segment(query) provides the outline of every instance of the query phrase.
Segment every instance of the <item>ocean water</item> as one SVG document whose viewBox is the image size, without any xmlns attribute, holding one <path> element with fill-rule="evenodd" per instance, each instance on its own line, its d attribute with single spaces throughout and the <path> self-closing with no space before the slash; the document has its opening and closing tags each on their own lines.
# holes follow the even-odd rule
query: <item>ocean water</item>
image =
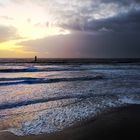
<svg viewBox="0 0 140 140">
<path fill-rule="evenodd" d="M 63 130 L 63 129 L 71 126 L 80 121 L 86 120 L 112 108 L 132 104 L 140 104 L 140 65 L 136 64 L 117 64 L 113 65 L 101 64 L 93 64 L 85 65 L 87 64 L 55 65 L 51 64 L 51 65 L 35 63 L 4 63 L 0 65 L 0 131 L 8 131 L 12 132 L 17 135 L 27 135 L 34 134 L 49 133 Z"/>
</svg>

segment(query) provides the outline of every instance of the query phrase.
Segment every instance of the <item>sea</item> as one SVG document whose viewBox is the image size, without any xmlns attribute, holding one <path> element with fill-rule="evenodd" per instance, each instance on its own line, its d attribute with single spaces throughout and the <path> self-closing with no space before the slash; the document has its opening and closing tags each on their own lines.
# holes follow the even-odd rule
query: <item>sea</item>
<svg viewBox="0 0 140 140">
<path fill-rule="evenodd" d="M 125 106 L 133 104 L 140 104 L 140 63 L 133 62 L 129 63 L 130 61 L 126 63 L 121 61 L 108 61 L 112 63 L 107 63 L 102 60 L 100 63 L 96 61 L 92 61 L 86 60 L 74 60 L 70 61 L 62 60 L 54 60 L 48 61 L 43 59 L 42 61 L 36 62 L 30 59 L 0 59 L 0 131 L 8 131 L 13 133 L 19 136 L 32 135 L 30 134 L 36 135 L 44 133 L 53 133 L 73 126 L 79 122 L 87 120 L 97 116 L 104 112 L 111 110 L 118 107 Z"/>
</svg>

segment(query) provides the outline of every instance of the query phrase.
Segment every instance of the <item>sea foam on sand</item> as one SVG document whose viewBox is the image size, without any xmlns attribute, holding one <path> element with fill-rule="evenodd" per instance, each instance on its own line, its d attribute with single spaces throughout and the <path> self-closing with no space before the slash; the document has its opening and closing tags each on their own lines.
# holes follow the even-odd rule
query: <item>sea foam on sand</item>
<svg viewBox="0 0 140 140">
<path fill-rule="evenodd" d="M 32 134 L 37 135 L 43 133 L 50 133 L 62 130 L 66 128 L 74 125 L 78 122 L 90 119 L 97 116 L 106 111 L 108 111 L 114 108 L 124 106 L 131 104 L 140 104 L 140 65 L 131 65 L 127 64 L 119 65 L 73 65 L 49 66 L 45 65 L 35 64 L 31 66 L 19 66 L 19 68 L 17 63 L 16 66 L 7 66 L 0 70 L 0 130 L 7 130 L 14 133 L 14 134 L 23 136 Z"/>
<path fill-rule="evenodd" d="M 88 98 L 83 101 L 80 101 L 72 105 L 62 107 L 58 107 L 51 109 L 44 110 L 37 113 L 32 121 L 27 121 L 23 123 L 22 124 L 20 128 L 16 129 L 9 129 L 9 131 L 10 131 L 17 135 L 26 135 L 35 134 L 35 135 L 43 133 L 49 133 L 63 130 L 63 129 L 71 126 L 78 122 L 82 121 L 83 120 L 89 119 L 96 116 L 105 111 L 108 111 L 113 108 L 123 106 L 130 102 L 126 102 L 129 101 L 130 101 L 134 103 L 134 101 L 130 99 L 129 100 L 117 99 L 117 97 L 112 98 L 104 96 L 102 97 L 96 97 Z"/>
</svg>

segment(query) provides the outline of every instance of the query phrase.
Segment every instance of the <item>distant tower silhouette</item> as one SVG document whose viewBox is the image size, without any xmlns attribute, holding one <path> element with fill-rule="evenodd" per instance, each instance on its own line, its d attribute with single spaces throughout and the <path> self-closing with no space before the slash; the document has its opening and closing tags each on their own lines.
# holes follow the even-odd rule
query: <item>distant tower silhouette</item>
<svg viewBox="0 0 140 140">
<path fill-rule="evenodd" d="M 37 62 L 37 57 L 36 55 L 34 61 Z"/>
</svg>

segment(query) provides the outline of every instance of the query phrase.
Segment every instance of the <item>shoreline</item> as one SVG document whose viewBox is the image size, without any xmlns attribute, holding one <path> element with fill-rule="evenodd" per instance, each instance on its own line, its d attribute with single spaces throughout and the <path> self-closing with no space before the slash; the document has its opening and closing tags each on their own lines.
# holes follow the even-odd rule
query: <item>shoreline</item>
<svg viewBox="0 0 140 140">
<path fill-rule="evenodd" d="M 115 108 L 110 111 L 102 113 L 101 115 L 97 115 L 97 117 L 94 117 L 88 120 L 84 121 L 78 123 L 72 127 L 64 129 L 63 131 L 47 134 L 34 135 L 24 136 L 17 136 L 11 133 L 6 131 L 4 132 L 0 132 L 0 140 L 48 140 L 88 140 L 92 139 L 96 140 L 105 139 L 126 139 L 126 137 L 130 138 L 130 137 L 134 140 L 135 138 L 140 137 L 140 132 L 139 134 L 140 126 L 140 105 L 139 105 L 133 104 L 135 105 L 130 105 L 122 107 Z"/>
</svg>

